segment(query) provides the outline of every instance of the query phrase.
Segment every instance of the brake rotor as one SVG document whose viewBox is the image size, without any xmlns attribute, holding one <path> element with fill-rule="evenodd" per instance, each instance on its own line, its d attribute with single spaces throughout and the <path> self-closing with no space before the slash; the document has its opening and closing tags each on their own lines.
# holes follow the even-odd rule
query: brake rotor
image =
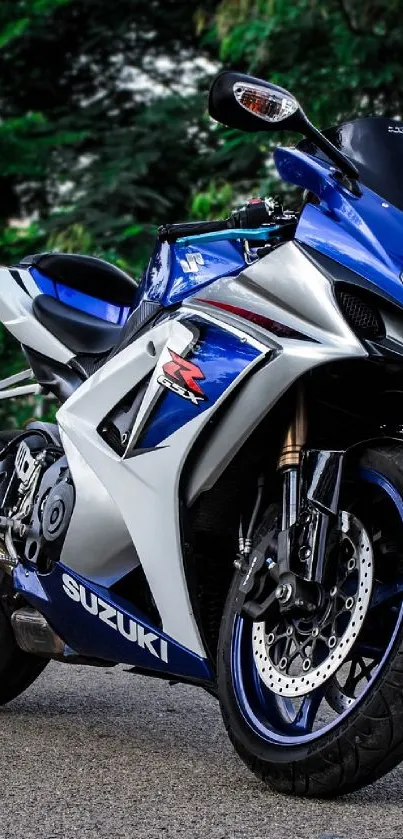
<svg viewBox="0 0 403 839">
<path fill-rule="evenodd" d="M 308 620 L 294 619 L 288 615 L 281 618 L 279 623 L 271 628 L 265 621 L 253 624 L 252 641 L 254 661 L 261 680 L 271 692 L 283 696 L 294 698 L 306 695 L 328 681 L 342 665 L 356 641 L 365 619 L 371 598 L 374 573 L 373 553 L 370 538 L 361 523 L 353 514 L 342 511 L 339 517 L 343 543 L 348 549 L 346 556 L 339 562 L 337 583 L 327 592 L 325 606 L 317 617 Z"/>
</svg>

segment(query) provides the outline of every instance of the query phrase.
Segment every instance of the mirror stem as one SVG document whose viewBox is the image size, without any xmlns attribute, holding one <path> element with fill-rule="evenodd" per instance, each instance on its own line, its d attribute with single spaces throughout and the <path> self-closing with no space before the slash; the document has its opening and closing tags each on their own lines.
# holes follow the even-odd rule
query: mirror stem
<svg viewBox="0 0 403 839">
<path fill-rule="evenodd" d="M 356 181 L 359 177 L 359 172 L 353 163 L 341 152 L 305 117 L 306 121 L 304 128 L 305 137 L 312 139 L 320 150 L 325 153 L 330 160 L 335 163 L 338 168 L 352 181 Z"/>
</svg>

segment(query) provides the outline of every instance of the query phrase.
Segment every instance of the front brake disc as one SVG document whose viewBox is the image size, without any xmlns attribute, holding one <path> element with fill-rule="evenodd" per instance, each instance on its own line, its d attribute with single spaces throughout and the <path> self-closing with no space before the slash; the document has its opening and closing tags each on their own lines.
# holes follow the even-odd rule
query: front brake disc
<svg viewBox="0 0 403 839">
<path fill-rule="evenodd" d="M 300 697 L 309 693 L 328 681 L 342 665 L 356 641 L 367 613 L 371 597 L 374 572 L 373 554 L 371 542 L 367 532 L 354 514 L 342 511 L 340 515 L 340 528 L 344 542 L 349 542 L 348 556 L 339 564 L 337 584 L 327 592 L 326 605 L 319 616 L 310 620 L 301 621 L 290 616 L 282 617 L 276 626 L 269 628 L 265 622 L 253 623 L 252 641 L 254 661 L 261 680 L 275 694 L 290 697 Z"/>
</svg>

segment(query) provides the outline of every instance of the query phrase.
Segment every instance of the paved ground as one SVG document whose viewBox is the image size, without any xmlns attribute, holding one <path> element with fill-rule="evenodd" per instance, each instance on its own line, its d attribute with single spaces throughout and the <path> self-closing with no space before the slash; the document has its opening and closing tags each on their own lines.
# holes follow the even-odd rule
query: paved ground
<svg viewBox="0 0 403 839">
<path fill-rule="evenodd" d="M 216 702 L 200 690 L 133 676 L 120 669 L 103 670 L 51 665 L 27 693 L 0 711 L 0 839 L 93 839 L 172 839 L 330 839 L 403 839 L 403 767 L 363 792 L 333 803 L 302 802 L 267 793 L 235 756 L 224 732 Z"/>
</svg>

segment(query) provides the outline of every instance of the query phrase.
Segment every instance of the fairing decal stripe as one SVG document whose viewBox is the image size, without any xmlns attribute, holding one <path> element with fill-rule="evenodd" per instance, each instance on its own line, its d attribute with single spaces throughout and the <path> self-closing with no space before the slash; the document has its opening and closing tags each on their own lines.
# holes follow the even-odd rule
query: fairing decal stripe
<svg viewBox="0 0 403 839">
<path fill-rule="evenodd" d="M 204 376 L 202 386 L 204 398 L 196 403 L 184 399 L 179 395 L 163 388 L 161 396 L 142 434 L 137 442 L 137 447 L 143 449 L 157 446 L 196 416 L 211 408 L 236 379 L 261 353 L 257 348 L 226 329 L 212 323 L 207 324 L 194 316 L 191 321 L 201 329 L 200 336 L 196 344 L 186 356 L 186 360 L 195 364 L 202 372 Z"/>
<path fill-rule="evenodd" d="M 27 290 L 24 285 L 22 281 L 22 279 L 19 272 L 14 268 L 9 268 L 9 272 L 15 281 L 22 290 L 26 292 Z"/>
<path fill-rule="evenodd" d="M 234 305 L 216 300 L 207 299 L 196 297 L 195 300 L 228 312 L 243 318 L 269 331 L 278 337 L 312 341 L 313 339 L 283 324 L 264 316 Z"/>
</svg>

